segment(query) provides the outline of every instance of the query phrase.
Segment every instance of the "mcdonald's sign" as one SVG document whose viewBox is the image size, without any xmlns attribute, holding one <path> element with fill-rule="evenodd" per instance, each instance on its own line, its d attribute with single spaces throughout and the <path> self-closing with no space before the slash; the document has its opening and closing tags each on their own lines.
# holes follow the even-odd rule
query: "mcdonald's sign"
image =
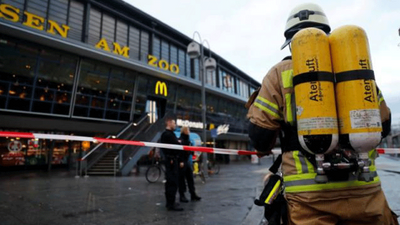
<svg viewBox="0 0 400 225">
<path fill-rule="evenodd" d="M 155 88 L 155 94 L 164 95 L 166 97 L 168 95 L 166 83 L 165 82 L 157 81 Z"/>
</svg>

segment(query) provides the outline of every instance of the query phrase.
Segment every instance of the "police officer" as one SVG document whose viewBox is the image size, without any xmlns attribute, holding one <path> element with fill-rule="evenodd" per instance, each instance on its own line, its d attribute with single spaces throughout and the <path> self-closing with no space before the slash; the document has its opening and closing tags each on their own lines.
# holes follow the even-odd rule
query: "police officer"
<svg viewBox="0 0 400 225">
<path fill-rule="evenodd" d="M 179 156 L 180 156 L 180 152 L 175 150 L 161 148 L 162 151 L 166 159 L 165 161 L 166 173 L 165 193 L 166 199 L 166 206 L 169 211 L 181 211 L 184 209 L 178 205 L 180 204 L 175 203 L 175 197 L 178 189 L 179 181 L 179 167 L 183 168 L 184 164 L 182 160 Z M 165 122 L 166 124 L 166 130 L 162 133 L 160 141 L 161 143 L 172 144 L 180 144 L 174 132 L 176 126 L 175 119 L 171 118 L 166 118 Z"/>
<path fill-rule="evenodd" d="M 296 124 L 294 120 L 296 116 L 294 102 L 293 74 L 291 57 L 286 57 L 284 60 L 273 66 L 264 78 L 260 89 L 252 95 L 248 104 L 249 108 L 248 117 L 250 119 L 249 134 L 255 148 L 261 155 L 270 154 L 278 135 L 280 136 L 282 149 L 282 169 L 285 188 L 285 195 L 288 205 L 288 223 L 297 225 L 308 224 L 388 224 L 398 224 L 397 218 L 390 210 L 382 190 L 380 182 L 377 176 L 374 161 L 377 155 L 376 151 L 372 150 L 369 155 L 372 162 L 370 169 L 375 177 L 374 181 L 368 182 L 355 180 L 329 181 L 325 183 L 318 183 L 314 180 L 316 168 L 312 162 L 312 156 L 302 149 L 298 139 Z M 285 33 L 286 40 L 281 49 L 289 45 L 293 36 L 300 30 L 309 27 L 319 28 L 328 34 L 331 30 L 327 19 L 322 9 L 317 4 L 302 4 L 292 10 L 287 21 Z M 380 113 L 383 124 L 382 138 L 390 132 L 390 112 L 379 90 Z"/>
</svg>

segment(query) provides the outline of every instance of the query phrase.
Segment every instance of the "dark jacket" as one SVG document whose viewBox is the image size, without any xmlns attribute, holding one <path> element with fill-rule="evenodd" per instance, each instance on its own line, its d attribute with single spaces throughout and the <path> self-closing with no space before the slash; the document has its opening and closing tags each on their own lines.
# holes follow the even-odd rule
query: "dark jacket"
<svg viewBox="0 0 400 225">
<path fill-rule="evenodd" d="M 181 144 L 176 136 L 173 131 L 169 130 L 166 129 L 162 134 L 160 140 L 161 143 L 170 144 L 176 144 L 180 145 Z M 180 156 L 182 151 L 178 150 L 169 149 L 161 148 L 161 150 L 166 158 L 169 159 L 181 159 L 178 161 L 182 161 L 181 157 Z"/>
<path fill-rule="evenodd" d="M 181 140 L 181 144 L 186 146 L 190 146 L 191 144 L 190 140 L 189 135 L 183 134 L 185 133 L 181 133 L 181 135 L 179 139 Z M 189 158 L 192 154 L 192 152 L 190 151 L 184 151 L 182 152 L 180 157 L 182 158 L 184 162 L 187 162 Z"/>
</svg>

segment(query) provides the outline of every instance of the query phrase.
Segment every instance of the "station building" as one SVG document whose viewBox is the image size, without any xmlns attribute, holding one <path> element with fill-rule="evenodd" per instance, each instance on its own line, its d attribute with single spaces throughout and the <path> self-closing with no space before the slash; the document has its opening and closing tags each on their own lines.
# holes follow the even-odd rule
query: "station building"
<svg viewBox="0 0 400 225">
<path fill-rule="evenodd" d="M 190 59 L 186 52 L 187 46 L 193 40 L 164 23 L 121 0 L 0 0 L 0 129 L 5 130 L 73 135 L 102 136 L 113 136 L 130 124 L 138 123 L 145 115 L 151 116 L 153 120 L 159 119 L 168 113 L 175 115 L 180 125 L 185 124 L 191 126 L 192 131 L 201 134 L 201 79 L 198 59 Z M 214 52 L 205 49 L 205 55 L 211 55 L 217 62 L 217 69 L 213 72 L 207 72 L 205 78 L 207 128 L 229 125 L 228 133 L 217 137 L 217 147 L 249 149 L 247 133 L 246 110 L 244 105 L 250 95 L 261 85 L 249 76 Z M 5 169 L 17 166 L 31 167 L 50 164 L 68 166 L 74 163 L 75 159 L 84 155 L 93 148 L 93 143 L 85 143 L 62 141 L 25 140 L 21 139 L 0 138 L 0 168 Z M 212 141 L 209 131 L 207 143 Z"/>
</svg>

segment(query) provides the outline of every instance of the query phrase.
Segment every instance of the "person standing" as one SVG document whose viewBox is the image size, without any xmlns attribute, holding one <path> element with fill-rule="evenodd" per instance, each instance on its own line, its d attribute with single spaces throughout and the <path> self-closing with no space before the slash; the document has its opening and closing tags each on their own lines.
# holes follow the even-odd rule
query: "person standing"
<svg viewBox="0 0 400 225">
<path fill-rule="evenodd" d="M 179 156 L 180 156 L 180 152 L 176 150 L 161 148 L 162 151 L 165 157 L 166 177 L 165 190 L 166 202 L 166 206 L 167 210 L 172 211 L 181 211 L 184 209 L 178 205 L 180 204 L 175 203 L 175 197 L 178 189 L 179 181 L 179 167 L 183 168 L 184 164 L 182 160 Z M 174 132 L 176 126 L 175 119 L 171 118 L 166 118 L 165 122 L 166 124 L 166 130 L 162 133 L 160 141 L 161 143 L 170 144 L 180 144 Z"/>
<path fill-rule="evenodd" d="M 179 184 L 180 202 L 185 202 L 187 204 L 188 200 L 185 195 L 186 189 L 186 184 L 185 179 L 187 182 L 188 188 L 191 195 L 191 200 L 193 201 L 197 201 L 201 200 L 201 196 L 200 198 L 195 192 L 194 182 L 193 175 L 193 171 L 191 167 L 191 165 L 189 165 L 189 157 L 191 157 L 193 153 L 188 151 L 185 151 L 181 152 L 181 158 L 182 158 L 184 163 L 184 167 L 179 169 Z M 187 146 L 191 145 L 190 138 L 189 139 L 190 131 L 188 127 L 182 127 L 181 131 L 180 140 L 182 145 L 186 145 Z"/>
<path fill-rule="evenodd" d="M 288 224 L 304 225 L 309 224 L 331 225 L 342 224 L 374 224 L 394 225 L 398 224 L 396 216 L 390 209 L 383 192 L 375 167 L 374 161 L 377 156 L 376 149 L 370 151 L 369 157 L 372 162 L 370 166 L 374 180 L 369 182 L 350 179 L 355 175 L 350 172 L 342 171 L 334 176 L 330 177 L 326 183 L 319 183 L 315 181 L 316 169 L 312 162 L 313 156 L 303 149 L 299 141 L 295 122 L 296 114 L 294 102 L 292 98 L 294 91 L 293 67 L 291 57 L 286 57 L 283 61 L 272 67 L 263 80 L 262 85 L 258 92 L 254 92 L 247 105 L 249 107 L 248 118 L 250 119 L 249 136 L 253 144 L 260 156 L 270 154 L 278 134 L 280 137 L 282 146 L 282 170 L 285 187 L 285 197 L 287 201 Z M 285 34 L 286 40 L 282 49 L 290 44 L 292 38 L 299 30 L 310 27 L 319 28 L 328 34 L 331 30 L 326 16 L 321 7 L 315 4 L 303 4 L 294 8 L 288 17 Z M 391 118 L 389 109 L 386 104 L 380 91 L 377 89 L 383 131 L 381 137 L 386 137 L 390 131 Z"/>
</svg>

